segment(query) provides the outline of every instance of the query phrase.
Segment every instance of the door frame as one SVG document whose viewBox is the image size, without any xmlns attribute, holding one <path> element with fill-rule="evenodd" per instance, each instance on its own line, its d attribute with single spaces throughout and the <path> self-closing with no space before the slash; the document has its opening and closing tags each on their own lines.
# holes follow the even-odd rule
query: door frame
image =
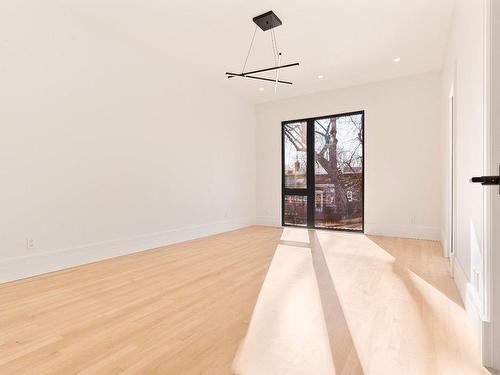
<svg viewBox="0 0 500 375">
<path fill-rule="evenodd" d="M 484 258 L 484 302 L 482 314 L 483 322 L 481 336 L 483 365 L 500 369 L 500 302 L 500 255 L 498 251 L 492 252 L 493 248 L 500 249 L 500 236 L 494 232 L 494 224 L 500 223 L 500 214 L 493 211 L 494 199 L 500 199 L 494 196 L 498 193 L 498 187 L 485 187 L 484 196 Z M 484 10 L 484 135 L 484 175 L 497 175 L 499 166 L 495 164 L 494 142 L 499 142 L 499 139 L 493 139 L 494 135 L 499 135 L 498 127 L 500 123 L 500 110 L 497 97 L 500 93 L 500 81 L 497 77 L 500 73 L 498 62 L 500 58 L 500 23 L 497 19 L 500 15 L 500 6 L 496 1 L 486 0 Z"/>
<path fill-rule="evenodd" d="M 365 146 L 365 110 L 360 110 L 335 114 L 281 121 L 281 174 L 282 178 L 281 201 L 281 224 L 285 227 L 292 227 L 349 232 L 360 233 L 364 233 L 365 227 L 365 157 L 366 153 Z M 361 229 L 357 230 L 341 228 L 316 228 L 314 224 L 315 220 L 315 207 L 314 203 L 315 197 L 315 163 L 310 163 L 309 160 L 315 160 L 315 152 L 314 147 L 307 147 L 307 189 L 290 189 L 285 187 L 285 151 L 284 144 L 285 138 L 284 129 L 285 125 L 290 124 L 304 122 L 306 123 L 307 139 L 314 139 L 314 121 L 334 117 L 345 117 L 353 115 L 362 115 L 361 125 L 362 133 L 362 174 L 361 178 L 362 214 L 362 220 Z M 306 227 L 298 225 L 289 224 L 285 224 L 285 195 L 294 195 L 307 196 L 308 202 L 307 210 L 308 218 L 308 222 Z M 308 203 L 313 201 L 313 204 Z"/>
</svg>

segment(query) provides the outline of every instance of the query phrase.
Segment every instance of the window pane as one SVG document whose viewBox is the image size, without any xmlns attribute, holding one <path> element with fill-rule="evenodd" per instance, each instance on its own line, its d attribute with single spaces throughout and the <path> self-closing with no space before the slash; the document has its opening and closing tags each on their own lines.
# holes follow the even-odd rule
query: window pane
<svg viewBox="0 0 500 375">
<path fill-rule="evenodd" d="M 284 206 L 285 214 L 285 224 L 307 226 L 307 196 L 287 195 L 285 198 L 285 208 Z"/>
<path fill-rule="evenodd" d="M 286 124 L 284 127 L 284 143 L 285 165 L 285 188 L 307 188 L 307 182 L 307 126 L 305 122 L 299 122 L 301 123 Z"/>
<path fill-rule="evenodd" d="M 362 209 L 363 205 L 362 180 L 363 173 L 362 114 L 328 118 L 315 121 L 315 227 L 362 230 Z"/>
</svg>

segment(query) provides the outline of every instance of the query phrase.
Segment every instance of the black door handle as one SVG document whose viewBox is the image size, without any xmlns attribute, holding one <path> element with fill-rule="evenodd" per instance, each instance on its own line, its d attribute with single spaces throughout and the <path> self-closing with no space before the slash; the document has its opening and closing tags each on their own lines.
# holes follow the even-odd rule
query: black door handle
<svg viewBox="0 0 500 375">
<path fill-rule="evenodd" d="M 481 183 L 481 185 L 500 185 L 500 175 L 498 176 L 488 176 L 472 177 L 471 180 L 472 183 Z M 500 171 L 500 166 L 499 168 L 499 173 Z"/>
<path fill-rule="evenodd" d="M 499 185 L 500 183 L 500 176 L 482 176 L 480 177 L 472 177 L 471 182 L 476 183 L 480 183 L 483 185 Z"/>
</svg>

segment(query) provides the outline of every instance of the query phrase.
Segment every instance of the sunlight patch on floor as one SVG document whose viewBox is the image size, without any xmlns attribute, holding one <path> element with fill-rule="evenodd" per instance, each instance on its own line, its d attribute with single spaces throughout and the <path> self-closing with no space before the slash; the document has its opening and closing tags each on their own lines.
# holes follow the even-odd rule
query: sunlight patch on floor
<svg viewBox="0 0 500 375">
<path fill-rule="evenodd" d="M 487 374 L 481 365 L 472 323 L 457 298 L 457 291 L 447 273 L 447 261 L 442 258 L 435 242 L 368 236 L 361 234 L 286 228 L 283 233 L 259 296 L 247 333 L 233 364 L 235 373 L 244 375 L 291 374 L 465 374 Z"/>
<path fill-rule="evenodd" d="M 373 237 L 357 234 L 316 231 L 322 248 L 357 350 L 367 374 L 485 374 L 484 370 L 480 364 L 478 345 L 471 322 L 462 306 L 455 302 L 457 293 L 452 279 L 447 276 L 446 263 L 433 249 L 437 244 L 432 241 L 423 241 L 382 237 Z M 417 275 L 411 268 L 421 271 Z"/>
<path fill-rule="evenodd" d="M 311 250 L 307 248 L 288 246 L 279 244 L 260 293 L 246 336 L 235 359 L 233 367 L 235 373 L 247 375 L 284 374 L 319 374 L 335 374 L 330 351 L 328 337 L 323 315 L 319 293 L 311 258 Z M 294 241 L 304 239 L 303 233 L 292 233 L 287 230 L 283 237 Z M 307 240 L 307 230 L 305 234 Z"/>
<path fill-rule="evenodd" d="M 284 227 L 281 237 L 281 241 L 290 241 L 299 242 L 306 245 L 310 246 L 309 241 L 308 229 Z"/>
</svg>

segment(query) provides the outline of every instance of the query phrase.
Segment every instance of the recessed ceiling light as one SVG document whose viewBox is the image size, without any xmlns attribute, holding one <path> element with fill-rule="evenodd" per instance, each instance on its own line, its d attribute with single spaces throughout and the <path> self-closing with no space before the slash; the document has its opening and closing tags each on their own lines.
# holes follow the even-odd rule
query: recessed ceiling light
<svg viewBox="0 0 500 375">
<path fill-rule="evenodd" d="M 395 57 L 393 61 L 397 63 L 401 61 L 401 58 L 397 57 L 396 59 Z"/>
<path fill-rule="evenodd" d="M 260 87 L 259 89 L 260 91 L 264 91 L 264 87 Z"/>
<path fill-rule="evenodd" d="M 318 79 L 322 79 L 325 77 L 322 75 L 318 75 L 317 77 Z"/>
</svg>

